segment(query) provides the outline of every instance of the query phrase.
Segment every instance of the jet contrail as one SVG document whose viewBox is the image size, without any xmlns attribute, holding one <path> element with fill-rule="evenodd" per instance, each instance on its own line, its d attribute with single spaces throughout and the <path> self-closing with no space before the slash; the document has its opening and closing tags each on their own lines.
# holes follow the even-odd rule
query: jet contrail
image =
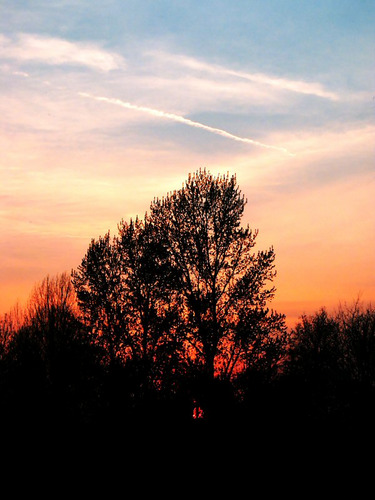
<svg viewBox="0 0 375 500">
<path fill-rule="evenodd" d="M 268 149 L 279 151 L 294 157 L 294 154 L 290 153 L 287 149 L 267 144 L 248 138 L 239 137 L 224 130 L 206 125 L 183 117 L 182 116 L 147 107 L 135 105 L 118 99 L 96 96 L 91 95 L 87 93 L 79 92 L 81 96 L 109 103 L 129 109 L 135 110 L 141 112 L 154 116 L 171 120 L 177 122 L 185 124 L 189 126 L 202 129 L 228 138 L 237 141 Z"/>
</svg>

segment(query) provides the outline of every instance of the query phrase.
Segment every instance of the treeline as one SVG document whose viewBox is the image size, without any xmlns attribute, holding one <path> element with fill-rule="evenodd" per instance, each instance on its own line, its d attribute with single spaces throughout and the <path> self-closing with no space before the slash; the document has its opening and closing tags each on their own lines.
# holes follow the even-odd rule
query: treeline
<svg viewBox="0 0 375 500">
<path fill-rule="evenodd" d="M 370 427 L 375 414 L 375 309 L 356 303 L 329 314 L 324 308 L 311 316 L 303 316 L 292 330 L 286 328 L 284 315 L 268 309 L 275 290 L 272 283 L 275 276 L 273 248 L 254 253 L 256 233 L 240 223 L 246 201 L 239 190 L 234 177 L 213 177 L 204 170 L 191 176 L 180 190 L 154 201 L 144 219 L 120 223 L 116 237 L 109 234 L 92 241 L 79 267 L 71 273 L 46 278 L 34 288 L 25 308 L 16 307 L 0 319 L 0 410 L 3 428 L 61 431 L 100 429 L 123 434 L 136 428 L 158 433 L 161 428 L 200 429 L 233 429 L 238 432 L 258 435 L 339 429 L 342 433 Z"/>
<path fill-rule="evenodd" d="M 15 307 L 0 319 L 0 400 L 2 421 L 13 427 L 60 430 L 107 426 L 111 428 L 142 424 L 150 429 L 157 429 L 159 425 L 180 425 L 185 428 L 214 422 L 223 425 L 242 425 L 250 432 L 254 427 L 265 429 L 270 425 L 283 433 L 297 428 L 305 430 L 332 429 L 338 426 L 342 431 L 369 428 L 375 416 L 375 308 L 358 303 L 340 308 L 330 315 L 324 308 L 310 316 L 304 316 L 286 335 L 286 342 L 275 347 L 259 362 L 229 378 L 219 377 L 210 380 L 202 367 L 185 364 L 177 370 L 164 370 L 164 364 L 150 368 L 141 359 L 109 360 L 108 354 L 83 321 L 77 306 L 75 292 L 69 275 L 63 274 L 52 278 L 48 277 L 36 286 L 25 309 Z"/>
</svg>

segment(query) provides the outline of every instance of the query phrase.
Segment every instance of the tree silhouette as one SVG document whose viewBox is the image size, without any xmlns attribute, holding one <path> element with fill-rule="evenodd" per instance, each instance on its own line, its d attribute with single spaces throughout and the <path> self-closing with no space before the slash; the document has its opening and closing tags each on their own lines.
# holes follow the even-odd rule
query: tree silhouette
<svg viewBox="0 0 375 500">
<path fill-rule="evenodd" d="M 357 300 L 352 306 L 340 306 L 335 318 L 340 332 L 340 339 L 342 362 L 344 370 L 351 375 L 349 377 L 357 382 L 369 386 L 375 386 L 375 311 L 373 306 L 369 305 L 366 307 Z"/>
<path fill-rule="evenodd" d="M 324 308 L 309 316 L 303 315 L 291 333 L 288 360 L 285 379 L 290 385 L 294 399 L 292 403 L 296 413 L 316 423 L 334 423 L 352 429 L 357 426 L 367 429 L 375 414 L 375 364 L 375 312 L 372 306 L 365 307 L 356 302 L 353 307 L 340 306 L 338 312 L 329 314 Z"/>
<path fill-rule="evenodd" d="M 160 237 L 152 223 L 145 217 L 144 222 L 138 218 L 129 222 L 121 221 L 118 227 L 118 235 L 112 238 L 109 233 L 97 240 L 93 240 L 81 264 L 73 274 L 73 281 L 84 320 L 96 342 L 100 343 L 107 353 L 109 364 L 123 364 L 131 361 L 134 368 L 144 373 L 145 385 L 149 380 L 154 385 L 165 379 L 168 373 L 181 369 L 182 364 L 181 360 L 182 344 L 177 333 L 178 316 L 177 305 L 172 289 L 173 278 L 170 268 L 167 264 L 165 248 L 160 241 Z"/>
<path fill-rule="evenodd" d="M 54 377 L 53 371 L 58 349 L 64 343 L 70 342 L 72 332 L 75 332 L 78 323 L 76 319 L 77 312 L 77 306 L 75 292 L 69 276 L 66 272 L 53 277 L 48 276 L 39 283 L 35 285 L 31 293 L 25 312 L 25 328 L 32 332 L 39 346 L 39 351 L 44 361 L 47 372 L 47 379 L 50 380 Z"/>
<path fill-rule="evenodd" d="M 176 331 L 178 316 L 177 302 L 173 292 L 174 277 L 168 264 L 166 250 L 160 239 L 160 235 L 152 222 L 146 215 L 144 221 L 137 219 L 128 223 L 121 221 L 117 243 L 121 258 L 123 293 L 127 305 L 126 309 L 130 324 L 128 328 L 131 334 L 133 343 L 132 357 L 145 360 L 150 360 L 158 358 L 159 363 L 163 357 L 169 357 L 173 353 L 177 354 L 179 349 Z"/>
<path fill-rule="evenodd" d="M 121 263 L 108 231 L 104 237 L 99 237 L 97 240 L 93 239 L 86 254 L 77 270 L 72 273 L 72 279 L 77 295 L 78 302 L 84 321 L 95 341 L 105 349 L 110 360 L 115 360 L 123 337 L 127 334 L 125 318 L 126 314 L 122 306 L 123 299 L 121 291 Z"/>
<path fill-rule="evenodd" d="M 68 428 L 71 424 L 78 425 L 88 419 L 94 410 L 98 396 L 98 383 L 101 377 L 98 351 L 91 343 L 79 319 L 75 292 L 68 273 L 64 273 L 52 277 L 48 276 L 34 286 L 25 309 L 17 312 L 17 322 L 13 321 L 15 327 L 7 339 L 3 338 L 1 343 L 0 382 L 0 400 L 4 407 L 1 418 L 7 419 L 7 425 L 17 425 L 29 429 L 34 425 L 34 430 L 39 429 Z"/>
<path fill-rule="evenodd" d="M 214 176 L 201 170 L 189 177 L 182 189 L 152 202 L 149 213 L 144 218 L 119 222 L 117 236 L 111 237 L 109 233 L 92 241 L 79 267 L 71 275 L 84 321 L 93 340 L 105 349 L 108 366 L 126 367 L 127 373 L 138 373 L 138 389 L 132 391 L 145 400 L 145 391 L 159 390 L 159 396 L 183 394 L 191 401 L 197 397 L 191 387 L 201 385 L 202 399 L 208 399 L 208 394 L 219 394 L 219 386 L 229 401 L 228 386 L 210 383 L 216 378 L 230 380 L 240 371 L 254 365 L 277 364 L 281 355 L 280 342 L 285 333 L 284 316 L 267 310 L 266 303 L 272 299 L 275 290 L 271 283 L 275 276 L 273 248 L 257 252 L 253 250 L 258 232 L 240 226 L 246 202 L 237 185 L 235 176 Z"/>
<path fill-rule="evenodd" d="M 246 202 L 237 185 L 236 177 L 222 176 L 214 177 L 203 169 L 190 176 L 182 188 L 152 203 L 150 217 L 160 233 L 168 251 L 170 265 L 179 282 L 176 292 L 184 300 L 181 314 L 186 324 L 185 339 L 192 347 L 195 358 L 203 363 L 205 371 L 211 379 L 215 375 L 229 377 L 239 369 L 247 366 L 250 361 L 255 345 L 259 346 L 271 333 L 276 333 L 283 320 L 282 316 L 268 314 L 266 303 L 273 298 L 275 288 L 266 286 L 275 278 L 274 262 L 275 256 L 273 248 L 255 253 L 253 249 L 258 232 L 240 225 Z"/>
</svg>

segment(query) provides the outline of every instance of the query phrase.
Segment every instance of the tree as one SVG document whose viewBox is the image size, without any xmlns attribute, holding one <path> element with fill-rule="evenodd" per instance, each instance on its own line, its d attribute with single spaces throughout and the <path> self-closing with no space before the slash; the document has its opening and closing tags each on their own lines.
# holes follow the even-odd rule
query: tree
<svg viewBox="0 0 375 500">
<path fill-rule="evenodd" d="M 19 303 L 16 303 L 11 309 L 0 318 L 0 352 L 4 352 L 6 350 L 7 346 L 17 332 L 24 325 L 25 321 L 25 316 L 24 312 Z"/>
<path fill-rule="evenodd" d="M 118 227 L 118 235 L 111 238 L 109 232 L 103 237 L 92 241 L 87 253 L 77 271 L 73 272 L 73 281 L 84 319 L 96 341 L 101 343 L 106 350 L 110 363 L 131 361 L 143 370 L 148 376 L 158 380 L 169 370 L 177 369 L 181 347 L 176 332 L 176 325 L 178 318 L 176 306 L 178 302 L 174 299 L 172 287 L 174 281 L 166 257 L 166 250 L 155 227 L 146 215 L 144 221 L 137 218 L 128 223 L 122 220 Z"/>
<path fill-rule="evenodd" d="M 63 329 L 66 322 L 78 313 L 75 291 L 68 273 L 64 272 L 55 276 L 47 276 L 39 283 L 35 284 L 31 292 L 25 311 L 25 323 L 40 329 L 44 328 L 48 325 L 49 328 L 54 330 Z"/>
<path fill-rule="evenodd" d="M 352 306 L 340 306 L 335 318 L 340 332 L 340 339 L 342 362 L 343 368 L 350 376 L 352 380 L 370 387 L 375 387 L 375 308 L 370 304 L 366 306 L 357 300 Z"/>
<path fill-rule="evenodd" d="M 275 278 L 274 260 L 275 256 L 273 248 L 255 253 L 253 249 L 258 232 L 240 225 L 246 201 L 238 187 L 235 176 L 213 176 L 203 169 L 190 176 L 181 189 L 153 202 L 151 206 L 150 217 L 167 249 L 169 263 L 178 282 L 176 292 L 183 299 L 183 308 L 180 315 L 185 320 L 186 334 L 185 339 L 192 348 L 192 356 L 204 365 L 205 372 L 211 380 L 216 374 L 229 378 L 240 367 L 244 368 L 250 360 L 255 345 L 277 331 L 275 325 L 283 322 L 282 316 L 269 315 L 265 304 L 273 297 L 275 288 L 267 285 Z"/>
<path fill-rule="evenodd" d="M 38 344 L 40 353 L 46 366 L 47 377 L 50 381 L 53 377 L 53 371 L 58 352 L 61 345 L 71 341 L 72 332 L 79 330 L 77 318 L 77 305 L 75 292 L 69 275 L 66 272 L 52 277 L 48 276 L 35 285 L 31 293 L 25 312 L 25 328 L 31 332 Z"/>
<path fill-rule="evenodd" d="M 374 367 L 375 355 L 375 312 L 372 306 L 365 307 L 357 302 L 352 307 L 340 306 L 337 313 L 329 313 L 323 308 L 309 316 L 303 315 L 291 333 L 288 362 L 286 366 L 286 378 L 294 394 L 295 403 L 304 414 L 322 421 L 331 419 L 348 424 L 363 425 L 371 421 L 375 413 L 375 371 Z"/>
<path fill-rule="evenodd" d="M 323 379 L 326 380 L 332 379 L 333 372 L 338 370 L 340 362 L 340 339 L 339 328 L 336 319 L 328 314 L 326 310 L 323 308 L 311 316 L 303 315 L 300 320 L 296 325 L 292 332 L 289 352 L 291 356 L 289 365 L 295 370 L 301 373 L 305 380 L 317 382 Z"/>
<path fill-rule="evenodd" d="M 27 419 L 28 425 L 51 426 L 61 423 L 66 427 L 68 423 L 77 422 L 87 417 L 90 410 L 96 404 L 98 373 L 97 352 L 89 342 L 84 328 L 79 320 L 75 291 L 67 272 L 52 277 L 48 276 L 34 286 L 25 309 L 21 312 L 17 309 L 17 321 L 11 335 L 3 345 L 0 384 L 1 398 L 10 419 L 18 422 L 19 418 Z"/>
<path fill-rule="evenodd" d="M 104 236 L 92 241 L 79 267 L 73 272 L 72 277 L 83 319 L 93 339 L 105 349 L 109 370 L 119 381 L 118 373 L 124 378 L 115 394 L 119 394 L 132 378 L 135 387 L 128 392 L 146 401 L 145 392 L 159 401 L 172 397 L 174 406 L 189 404 L 201 394 L 200 400 L 210 401 L 211 408 L 222 406 L 222 396 L 227 402 L 231 400 L 231 382 L 238 372 L 255 365 L 270 372 L 276 368 L 281 356 L 280 340 L 284 333 L 284 317 L 268 309 L 267 302 L 272 299 L 275 290 L 272 283 L 276 274 L 274 266 L 275 255 L 273 248 L 255 253 L 254 248 L 258 232 L 240 225 L 246 202 L 237 185 L 235 176 L 214 177 L 205 171 L 200 171 L 190 176 L 181 189 L 163 198 L 154 200 L 144 218 L 120 222 L 116 236 L 111 237 L 109 232 Z"/>
<path fill-rule="evenodd" d="M 167 250 L 161 239 L 161 235 L 146 213 L 143 221 L 137 219 L 128 223 L 122 220 L 118 228 L 118 236 L 115 241 L 116 251 L 120 255 L 121 267 L 121 291 L 125 306 L 128 336 L 128 343 L 132 345 L 131 359 L 140 361 L 155 381 L 166 380 L 168 373 L 178 371 L 182 366 L 182 356 L 183 348 L 180 338 L 178 328 L 179 323 L 178 308 L 179 301 L 175 291 L 175 276 L 168 262 Z"/>
<path fill-rule="evenodd" d="M 94 341 L 104 348 L 110 360 L 115 360 L 122 346 L 127 343 L 126 347 L 131 348 L 126 341 L 128 337 L 128 332 L 126 328 L 126 311 L 124 307 L 124 298 L 122 293 L 121 262 L 120 257 L 117 251 L 116 241 L 112 241 L 109 231 L 105 236 L 92 240 L 87 252 L 77 270 L 72 273 L 72 280 L 77 296 L 78 303 L 85 324 L 88 328 Z"/>
</svg>

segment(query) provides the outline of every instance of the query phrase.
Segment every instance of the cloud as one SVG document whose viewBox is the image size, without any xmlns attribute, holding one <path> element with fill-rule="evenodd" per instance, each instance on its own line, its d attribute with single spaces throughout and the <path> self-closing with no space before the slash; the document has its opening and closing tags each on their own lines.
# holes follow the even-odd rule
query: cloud
<svg viewBox="0 0 375 500">
<path fill-rule="evenodd" d="M 30 76 L 28 73 L 20 71 L 15 71 L 12 73 L 16 76 L 26 77 L 24 78 L 26 78 Z"/>
<path fill-rule="evenodd" d="M 242 71 L 238 71 L 215 64 L 204 62 L 195 58 L 182 55 L 177 55 L 159 51 L 151 51 L 147 53 L 157 59 L 198 71 L 203 71 L 211 74 L 233 76 L 240 79 L 249 81 L 260 84 L 274 87 L 280 89 L 302 94 L 307 94 L 335 101 L 339 99 L 338 94 L 324 89 L 320 83 L 316 82 L 307 82 L 300 80 L 294 80 L 278 78 L 260 73 L 250 73 Z"/>
<path fill-rule="evenodd" d="M 47 37 L 31 34 L 18 34 L 16 41 L 0 34 L 0 58 L 8 59 L 26 62 L 40 62 L 51 65 L 56 65 L 71 64 L 83 66 L 106 72 L 123 67 L 125 63 L 122 57 L 117 54 L 111 53 L 101 48 L 94 44 L 78 42 L 72 42 L 59 38 Z"/>
<path fill-rule="evenodd" d="M 133 110 L 139 111 L 156 117 L 168 119 L 177 122 L 185 124 L 192 127 L 198 128 L 217 134 L 235 141 L 241 142 L 268 149 L 276 150 L 292 156 L 293 154 L 284 148 L 264 143 L 248 138 L 239 137 L 224 130 L 206 125 L 186 118 L 182 116 L 143 106 L 139 106 L 117 99 L 97 96 L 93 96 L 87 93 L 79 92 L 81 96 L 105 102 Z"/>
</svg>

